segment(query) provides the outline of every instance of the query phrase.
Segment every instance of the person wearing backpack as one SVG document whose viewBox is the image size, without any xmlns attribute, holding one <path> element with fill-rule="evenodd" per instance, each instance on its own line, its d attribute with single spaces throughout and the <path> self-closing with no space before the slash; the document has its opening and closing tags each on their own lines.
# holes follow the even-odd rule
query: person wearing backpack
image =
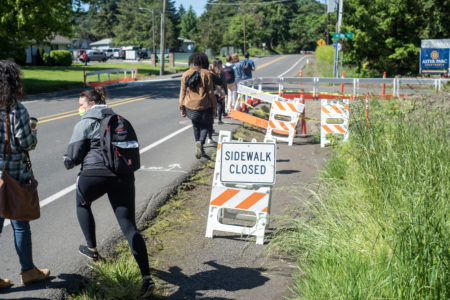
<svg viewBox="0 0 450 300">
<path fill-rule="evenodd" d="M 249 59 L 250 54 L 247 52 L 245 53 L 244 54 L 245 59 L 241 61 L 243 72 L 242 80 L 249 79 L 253 78 L 252 77 L 252 71 L 255 71 L 256 68 L 253 60 Z"/>
<path fill-rule="evenodd" d="M 234 53 L 232 56 L 232 61 L 235 71 L 235 89 L 233 93 L 232 102 L 232 106 L 234 107 L 237 100 L 238 95 L 237 90 L 238 84 L 239 86 L 240 81 L 242 81 L 244 77 L 244 72 L 243 67 L 240 61 L 239 62 L 239 57 L 237 53 Z"/>
<path fill-rule="evenodd" d="M 139 149 L 136 134 L 128 121 L 115 113 L 106 104 L 106 91 L 104 87 L 95 87 L 95 89 L 83 91 L 79 98 L 79 112 L 81 119 L 75 126 L 64 159 L 65 168 L 70 169 L 81 164 L 80 172 L 76 181 L 76 214 L 87 245 L 79 245 L 79 253 L 95 261 L 99 258 L 97 246 L 94 217 L 91 208 L 92 202 L 107 194 L 120 227 L 128 242 L 132 253 L 139 267 L 143 280 L 140 294 L 142 298 L 150 297 L 156 285 L 151 278 L 146 244 L 136 225 L 135 218 L 135 196 L 134 171 L 140 166 L 138 153 Z"/>
<path fill-rule="evenodd" d="M 179 104 L 180 112 L 182 117 L 188 117 L 192 122 L 194 134 L 196 150 L 195 158 L 199 159 L 205 154 L 204 149 L 204 145 L 209 132 L 216 116 L 217 104 L 216 98 L 214 94 L 214 87 L 211 73 L 208 71 L 209 65 L 208 57 L 203 53 L 195 52 L 189 58 L 190 69 L 183 73 L 181 81 Z"/>
<path fill-rule="evenodd" d="M 236 82 L 235 84 L 236 73 L 235 68 L 232 62 L 232 58 L 231 56 L 227 56 L 225 65 L 223 67 L 223 72 L 225 75 L 227 87 L 227 94 L 225 106 L 226 111 L 227 115 L 231 110 L 233 101 L 233 96 L 236 89 Z"/>
</svg>

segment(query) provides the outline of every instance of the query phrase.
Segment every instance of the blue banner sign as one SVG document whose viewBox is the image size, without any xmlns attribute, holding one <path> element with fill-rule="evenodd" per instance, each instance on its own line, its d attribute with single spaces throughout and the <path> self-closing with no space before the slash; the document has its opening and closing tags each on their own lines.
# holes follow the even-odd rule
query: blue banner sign
<svg viewBox="0 0 450 300">
<path fill-rule="evenodd" d="M 421 73 L 448 73 L 449 69 L 449 55 L 450 49 L 440 48 L 422 48 L 420 58 L 420 67 Z"/>
</svg>

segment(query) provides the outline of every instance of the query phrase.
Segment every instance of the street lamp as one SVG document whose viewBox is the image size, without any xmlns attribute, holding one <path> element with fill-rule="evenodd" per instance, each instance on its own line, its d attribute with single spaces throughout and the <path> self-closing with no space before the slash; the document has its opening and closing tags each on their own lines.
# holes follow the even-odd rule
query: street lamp
<svg viewBox="0 0 450 300">
<path fill-rule="evenodd" d="M 145 8 L 143 7 L 139 7 L 140 10 L 147 10 L 151 12 L 152 14 L 152 43 L 153 49 L 152 53 L 156 55 L 155 52 L 155 38 L 154 21 L 154 9 Z"/>
</svg>

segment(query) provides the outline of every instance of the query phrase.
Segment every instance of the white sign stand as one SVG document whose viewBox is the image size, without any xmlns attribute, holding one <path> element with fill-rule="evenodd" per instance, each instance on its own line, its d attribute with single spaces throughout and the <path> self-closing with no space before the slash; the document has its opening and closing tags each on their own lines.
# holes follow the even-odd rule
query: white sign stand
<svg viewBox="0 0 450 300">
<path fill-rule="evenodd" d="M 253 143 L 244 143 L 237 141 L 231 142 L 231 132 L 227 131 L 220 131 L 216 159 L 206 232 L 205 237 L 213 238 L 214 230 L 236 233 L 244 235 L 249 235 L 256 236 L 256 243 L 262 245 L 264 241 L 265 228 L 268 223 L 268 216 L 270 212 L 271 186 L 275 181 L 276 146 L 273 142 L 267 143 Z M 230 218 L 251 221 L 255 221 L 254 226 L 247 226 L 224 224 L 224 218 Z M 247 169 L 246 174 L 240 174 L 230 173 L 230 165 L 233 173 L 238 167 L 242 171 L 245 165 Z M 258 174 L 254 174 L 255 165 L 259 165 Z M 264 174 L 261 174 L 261 165 L 266 167 Z M 250 165 L 252 165 L 253 174 L 248 174 L 250 169 Z M 256 152 L 259 152 L 257 162 L 254 156 Z M 236 160 L 231 159 L 231 153 L 236 156 Z M 228 169 L 228 173 L 222 173 L 223 169 Z M 221 177 L 229 181 L 227 182 L 221 181 Z M 264 162 L 259 160 L 264 156 Z M 246 182 L 239 182 L 236 180 L 243 180 Z M 270 172 L 267 172 L 269 167 L 271 168 Z M 246 159 L 252 156 L 251 160 Z M 270 184 L 265 182 L 269 180 Z M 262 185 L 258 182 L 264 182 Z"/>
</svg>

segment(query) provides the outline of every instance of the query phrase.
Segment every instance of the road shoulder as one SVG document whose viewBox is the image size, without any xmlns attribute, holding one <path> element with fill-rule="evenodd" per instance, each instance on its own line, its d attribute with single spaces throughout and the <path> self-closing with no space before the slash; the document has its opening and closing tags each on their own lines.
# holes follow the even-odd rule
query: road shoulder
<svg viewBox="0 0 450 300">
<path fill-rule="evenodd" d="M 267 251 L 269 242 L 267 238 L 264 246 L 256 246 L 254 238 L 216 231 L 213 239 L 205 238 L 206 225 L 214 161 L 202 166 L 195 176 L 180 186 L 179 193 L 170 200 L 179 204 L 164 210 L 172 212 L 158 217 L 166 220 L 165 225 L 169 224 L 164 231 L 152 230 L 152 225 L 145 233 L 150 251 L 154 277 L 158 287 L 157 294 L 163 299 L 281 299 L 289 294 L 289 286 L 293 283 L 292 274 L 296 269 L 295 263 L 284 257 L 269 256 Z M 268 234 L 276 227 L 277 219 L 294 206 L 301 205 L 300 197 L 304 195 L 306 188 L 315 181 L 317 173 L 325 163 L 328 151 L 320 148 L 319 144 L 312 144 L 307 140 L 297 138 L 295 146 L 289 147 L 283 143 L 277 144 L 277 183 L 274 187 L 272 199 L 272 214 L 274 218 L 265 234 Z M 263 139 L 263 134 L 258 130 L 246 130 L 245 135 L 249 138 Z"/>
</svg>

